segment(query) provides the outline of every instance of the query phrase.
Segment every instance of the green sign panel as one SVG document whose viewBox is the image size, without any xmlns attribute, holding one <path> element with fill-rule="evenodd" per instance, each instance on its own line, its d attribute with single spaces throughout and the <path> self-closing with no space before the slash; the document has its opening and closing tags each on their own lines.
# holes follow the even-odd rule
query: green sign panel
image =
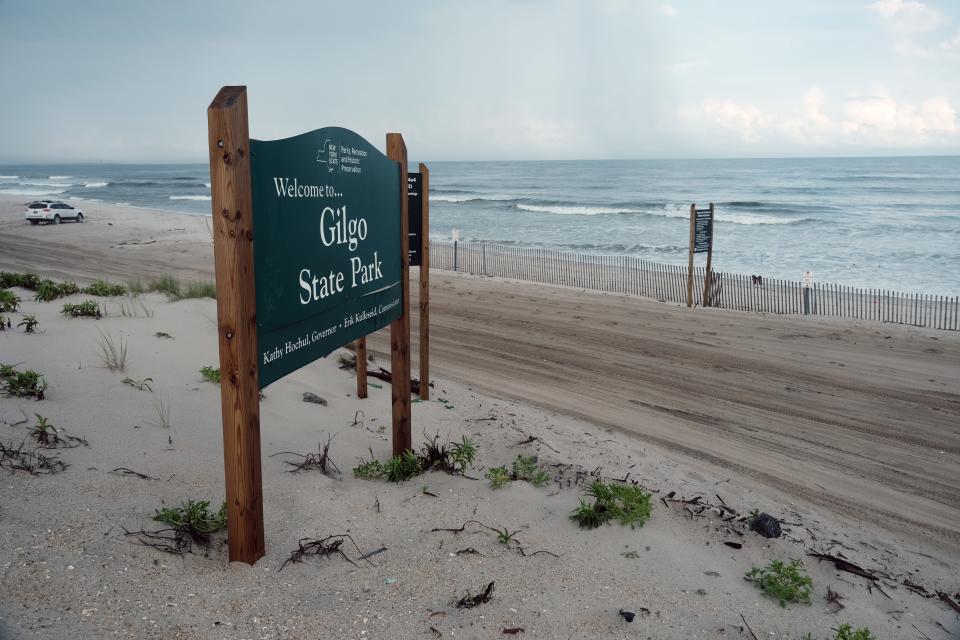
<svg viewBox="0 0 960 640">
<path fill-rule="evenodd" d="M 250 140 L 258 349 L 260 361 L 259 382 L 261 388 L 345 344 L 385 326 L 402 314 L 400 214 L 401 210 L 400 168 L 356 133 L 332 126 L 278 141 Z"/>
</svg>

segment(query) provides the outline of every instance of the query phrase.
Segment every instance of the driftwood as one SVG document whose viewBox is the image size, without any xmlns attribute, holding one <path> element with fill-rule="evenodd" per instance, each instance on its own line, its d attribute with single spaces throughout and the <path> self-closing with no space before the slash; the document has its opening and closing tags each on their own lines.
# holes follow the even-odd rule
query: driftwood
<svg viewBox="0 0 960 640">
<path fill-rule="evenodd" d="M 833 562 L 836 569 L 866 578 L 870 580 L 875 581 L 879 579 L 878 575 L 872 572 L 868 571 L 857 565 L 849 561 L 834 555 L 809 550 L 808 556 L 827 561 Z"/>
<path fill-rule="evenodd" d="M 467 595 L 460 599 L 456 604 L 457 608 L 473 608 L 490 601 L 494 588 L 495 583 L 491 581 L 484 590 L 476 595 L 470 595 L 469 591 Z"/>
<path fill-rule="evenodd" d="M 301 562 L 305 556 L 314 555 L 323 556 L 338 555 L 351 564 L 358 567 L 357 563 L 350 559 L 340 548 L 344 540 L 348 540 L 353 544 L 357 551 L 362 553 L 359 547 L 351 536 L 347 534 L 335 534 L 322 539 L 308 538 L 303 538 L 298 541 L 298 546 L 283 563 L 278 571 L 282 570 L 290 562 Z M 361 556 L 360 560 L 364 560 L 371 566 L 375 566 L 368 558 L 379 551 Z"/>
<path fill-rule="evenodd" d="M 387 383 L 391 383 L 392 375 L 390 371 L 382 367 L 375 371 L 371 370 L 367 370 L 367 376 L 381 380 Z M 420 391 L 420 381 L 415 378 L 411 378 L 410 382 L 411 388 L 411 393 L 419 395 Z M 434 383 L 430 383 L 429 386 L 434 389 Z"/>
<path fill-rule="evenodd" d="M 16 446 L 11 443 L 5 445 L 0 441 L 0 468 L 7 468 L 12 471 L 23 470 L 34 476 L 57 473 L 66 469 L 68 465 L 55 456 L 46 456 L 38 450 L 26 449 L 23 442 Z"/>
</svg>

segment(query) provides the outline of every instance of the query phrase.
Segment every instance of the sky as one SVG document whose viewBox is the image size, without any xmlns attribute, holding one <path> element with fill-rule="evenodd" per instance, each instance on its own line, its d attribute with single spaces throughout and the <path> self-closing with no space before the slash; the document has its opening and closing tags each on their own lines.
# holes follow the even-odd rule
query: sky
<svg viewBox="0 0 960 640">
<path fill-rule="evenodd" d="M 330 125 L 351 128 L 382 149 L 386 131 L 403 132 L 411 160 L 478 160 L 837 156 L 960 154 L 960 0 L 673 0 L 669 2 L 638 0 L 328 1 L 104 1 L 0 0 L 0 163 L 47 162 L 207 162 L 205 109 L 223 84 L 247 85 L 251 137 L 276 139 Z"/>
</svg>

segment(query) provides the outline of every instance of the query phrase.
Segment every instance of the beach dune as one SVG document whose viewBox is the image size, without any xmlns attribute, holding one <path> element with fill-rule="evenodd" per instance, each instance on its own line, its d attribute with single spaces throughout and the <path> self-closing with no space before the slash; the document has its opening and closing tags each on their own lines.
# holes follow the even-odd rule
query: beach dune
<svg viewBox="0 0 960 640">
<path fill-rule="evenodd" d="M 435 634 L 494 638 L 510 627 L 543 637 L 745 637 L 744 619 L 758 635 L 777 631 L 826 637 L 841 622 L 871 627 L 877 637 L 914 637 L 912 623 L 932 636 L 959 629 L 956 611 L 905 586 L 903 579 L 952 595 L 960 588 L 960 335 L 866 322 L 780 317 L 680 307 L 644 299 L 434 271 L 431 280 L 431 364 L 437 401 L 414 404 L 414 442 L 433 435 L 475 438 L 481 453 L 470 478 L 433 473 L 400 485 L 354 479 L 349 470 L 360 461 L 389 452 L 390 389 L 372 387 L 369 400 L 354 399 L 354 379 L 327 357 L 268 387 L 261 408 L 268 555 L 253 567 L 227 564 L 222 546 L 180 559 L 135 544 L 122 529 L 150 528 L 155 509 L 189 498 L 223 500 L 218 388 L 200 377 L 199 368 L 217 363 L 215 301 L 205 299 L 171 302 L 158 293 L 141 296 L 141 313 L 125 314 L 126 298 L 107 299 L 102 320 L 69 319 L 58 312 L 63 301 L 40 303 L 23 296 L 23 312 L 38 315 L 40 333 L 0 332 L 0 359 L 44 372 L 52 387 L 43 402 L 0 397 L 0 442 L 23 438 L 36 413 L 89 440 L 89 446 L 57 452 L 71 467 L 52 476 L 4 475 L 0 503 L 0 529 L 9 552 L 0 561 L 0 637 L 328 637 L 430 637 Z M 22 221 L 22 201 L 3 198 L 0 202 L 0 269 L 82 281 L 148 279 L 167 273 L 187 279 L 212 279 L 212 247 L 207 218 L 91 204 L 84 224 L 33 227 Z M 643 528 L 610 527 L 583 532 L 567 519 L 592 474 L 634 480 L 654 493 L 654 515 Z M 802 558 L 811 549 L 844 556 L 885 576 L 876 584 L 806 557 L 816 587 L 813 605 L 781 608 L 741 578 L 745 571 L 773 559 Z M 333 556 L 279 568 L 301 537 L 349 533 L 363 553 L 387 547 L 360 567 Z M 555 480 L 543 490 L 521 482 L 495 492 L 483 478 L 485 470 L 511 461 L 519 453 L 536 455 Z M 659 499 L 668 497 L 728 505 L 741 515 L 764 510 L 784 520 L 785 537 L 769 541 L 714 513 Z M 291 473 L 281 452 L 312 452 L 333 433 L 332 453 L 343 474 Z M 99 332 L 128 340 L 131 368 L 123 375 L 105 369 L 96 355 Z M 556 553 L 525 557 L 475 525 L 450 533 L 470 519 L 513 531 L 525 551 Z M 494 600 L 476 609 L 460 610 L 451 601 L 495 581 Z M 846 609 L 836 615 L 825 608 L 827 585 L 844 593 Z M 389 340 L 384 331 L 369 340 L 374 355 L 388 367 Z M 139 391 L 121 382 L 124 375 L 155 382 L 152 391 Z M 156 402 L 172 405 L 170 427 L 158 423 Z M 111 474 L 116 466 L 136 469 L 155 480 Z M 301 401 L 304 391 L 324 396 L 327 407 Z M 622 607 L 638 614 L 632 624 L 617 613 Z"/>
</svg>

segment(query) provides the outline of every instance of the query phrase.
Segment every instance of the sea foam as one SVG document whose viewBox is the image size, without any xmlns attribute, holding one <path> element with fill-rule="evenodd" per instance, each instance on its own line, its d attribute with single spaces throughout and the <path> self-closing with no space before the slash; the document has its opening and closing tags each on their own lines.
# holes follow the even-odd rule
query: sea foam
<svg viewBox="0 0 960 640">
<path fill-rule="evenodd" d="M 8 195 L 27 196 L 34 196 L 57 195 L 62 194 L 65 190 L 46 190 L 24 189 L 0 189 L 0 194 Z"/>
<path fill-rule="evenodd" d="M 110 182 L 91 182 L 84 184 L 85 188 L 95 188 L 104 187 L 110 184 L 108 183 Z"/>
<path fill-rule="evenodd" d="M 170 200 L 190 200 L 207 201 L 211 200 L 211 196 L 205 195 L 176 195 L 172 196 L 168 196 Z"/>
</svg>

